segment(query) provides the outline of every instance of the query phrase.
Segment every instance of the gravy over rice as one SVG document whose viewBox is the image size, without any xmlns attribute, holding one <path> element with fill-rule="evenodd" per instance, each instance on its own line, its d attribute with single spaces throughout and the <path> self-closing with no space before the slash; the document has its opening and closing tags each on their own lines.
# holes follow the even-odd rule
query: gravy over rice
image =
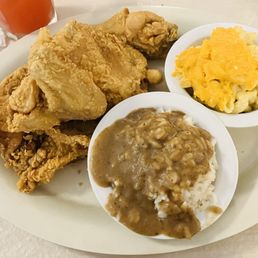
<svg viewBox="0 0 258 258">
<path fill-rule="evenodd" d="M 126 117 L 119 120 L 101 132 L 94 144 L 91 165 L 91 169 L 94 180 L 102 187 L 113 187 L 106 206 L 107 210 L 122 223 L 137 233 L 152 236 L 161 234 L 178 238 L 189 238 L 202 229 L 193 209 L 184 200 L 184 192 L 190 190 L 198 180 L 199 176 L 205 176 L 210 170 L 210 161 L 215 154 L 212 136 L 205 130 L 193 125 L 185 118 L 185 114 L 177 111 L 159 112 L 153 108 L 144 108 L 132 112 Z"/>
</svg>

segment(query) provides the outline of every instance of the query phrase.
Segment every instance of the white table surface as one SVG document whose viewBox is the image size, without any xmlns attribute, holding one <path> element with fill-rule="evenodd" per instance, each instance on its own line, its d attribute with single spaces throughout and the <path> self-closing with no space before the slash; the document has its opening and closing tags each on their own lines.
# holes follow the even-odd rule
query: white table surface
<svg viewBox="0 0 258 258">
<path fill-rule="evenodd" d="M 92 12 L 100 7 L 114 5 L 118 3 L 126 5 L 135 3 L 140 5 L 145 4 L 160 4 L 184 7 L 190 7 L 207 10 L 211 12 L 215 11 L 232 17 L 232 21 L 236 21 L 252 25 L 258 27 L 258 0 L 168 0 L 162 0 L 158 1 L 144 0 L 139 1 L 129 0 L 77 0 L 55 0 L 55 5 L 59 20 L 71 16 L 87 12 Z M 74 250 L 60 246 L 38 238 L 17 228 L 4 220 L 0 218 L 0 258 L 56 258 L 60 257 L 64 258 L 97 257 L 95 258 L 112 257 L 105 255 L 95 254 Z M 156 255 L 150 256 L 153 258 L 165 258 L 169 257 L 184 258 L 189 257 L 193 258 L 198 257 L 198 258 L 243 257 L 248 257 L 253 258 L 258 257 L 258 225 L 257 225 L 239 234 L 225 240 L 199 248 L 171 254 Z M 146 256 L 137 256 L 140 257 L 148 257 Z"/>
</svg>

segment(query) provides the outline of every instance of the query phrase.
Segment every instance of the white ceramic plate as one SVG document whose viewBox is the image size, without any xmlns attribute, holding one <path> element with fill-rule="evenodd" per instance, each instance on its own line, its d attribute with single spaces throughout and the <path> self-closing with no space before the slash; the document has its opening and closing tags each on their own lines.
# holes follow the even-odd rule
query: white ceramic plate
<svg viewBox="0 0 258 258">
<path fill-rule="evenodd" d="M 242 28 L 248 32 L 252 32 L 256 33 L 258 39 L 258 29 L 248 26 L 236 23 L 213 23 L 200 26 L 189 31 L 179 38 L 171 48 L 166 58 L 165 65 L 165 77 L 168 87 L 171 92 L 175 92 L 190 97 L 192 101 L 196 101 L 188 94 L 186 90 L 181 87 L 179 79 L 171 75 L 174 70 L 175 72 L 175 67 L 176 57 L 182 52 L 188 48 L 192 46 L 200 45 L 204 39 L 209 37 L 214 29 L 218 27 L 225 27 L 223 28 L 233 27 L 237 26 Z M 240 114 L 228 114 L 221 112 L 213 111 L 224 123 L 228 127 L 234 127 L 238 128 L 256 126 L 258 125 L 258 110 L 254 111 Z"/>
<path fill-rule="evenodd" d="M 165 92 L 150 92 L 148 93 L 140 94 L 127 99 L 121 102 L 111 109 L 101 120 L 95 130 L 90 142 L 88 154 L 88 163 L 89 177 L 92 188 L 100 204 L 106 211 L 109 214 L 105 207 L 108 201 L 108 196 L 112 191 L 112 187 L 100 187 L 95 181 L 92 175 L 91 162 L 92 164 L 92 152 L 95 140 L 104 129 L 110 126 L 116 121 L 125 117 L 131 112 L 137 109 L 142 108 L 154 107 L 154 108 L 167 110 L 182 111 L 189 117 L 193 119 L 194 124 L 208 131 L 214 138 L 216 142 L 216 156 L 218 163 L 218 169 L 215 184 L 215 188 L 214 192 L 217 198 L 217 204 L 223 211 L 219 216 L 214 217 L 212 224 L 225 212 L 232 198 L 235 191 L 238 177 L 238 159 L 235 147 L 231 137 L 224 125 L 213 113 L 197 102 L 193 101 L 189 98 L 178 94 Z M 206 229 L 206 222 L 205 215 L 203 212 L 197 214 L 202 229 Z M 159 239 L 171 239 L 170 237 L 163 235 L 159 235 L 152 238 Z M 119 224 L 119 219 L 114 218 Z"/>
<path fill-rule="evenodd" d="M 110 218 L 99 205 L 90 187 L 88 179 L 84 172 L 86 168 L 86 161 L 72 164 L 56 174 L 54 180 L 49 184 L 40 188 L 30 196 L 18 192 L 15 187 L 16 179 L 15 173 L 4 168 L 2 161 L 0 165 L 0 216 L 6 219 L 17 226 L 39 237 L 58 244 L 76 249 L 100 253 L 119 254 L 150 254 L 171 252 L 200 246 L 220 240 L 238 233 L 252 226 L 258 222 L 258 207 L 257 203 L 258 189 L 258 181 L 257 177 L 258 167 L 258 148 L 257 127 L 244 129 L 235 129 L 229 130 L 237 148 L 240 164 L 239 182 L 233 199 L 228 209 L 216 223 L 196 236 L 191 241 L 185 240 L 171 240 L 161 241 L 133 235 Z M 163 16 L 168 20 L 177 23 L 182 33 L 197 26 L 208 23 L 222 21 L 229 21 L 227 17 L 222 18 L 218 15 L 182 8 L 137 6 L 129 9 L 134 10 L 151 10 Z M 35 32 L 0 52 L 0 80 L 26 61 L 29 49 L 36 37 Z M 82 22 L 95 23 L 103 21 L 119 10 L 112 8 L 75 17 Z M 52 32 L 58 31 L 67 20 L 50 26 Z M 155 88 L 161 90 L 168 90 L 164 83 Z M 150 65 L 162 67 L 163 63 L 155 61 Z"/>
</svg>

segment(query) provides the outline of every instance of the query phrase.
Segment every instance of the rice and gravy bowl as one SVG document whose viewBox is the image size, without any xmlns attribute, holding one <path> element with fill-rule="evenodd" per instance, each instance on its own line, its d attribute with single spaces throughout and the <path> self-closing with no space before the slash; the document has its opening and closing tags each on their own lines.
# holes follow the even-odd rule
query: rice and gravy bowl
<svg viewBox="0 0 258 258">
<path fill-rule="evenodd" d="M 237 157 L 231 138 L 222 124 L 213 120 L 213 115 L 199 104 L 191 102 L 188 98 L 178 95 L 164 92 L 142 94 L 128 99 L 109 111 L 96 129 L 89 147 L 88 166 L 90 179 L 93 190 L 104 209 L 119 222 L 135 232 L 144 235 L 157 237 L 190 238 L 195 234 L 211 224 L 220 216 L 227 207 L 235 190 L 238 172 L 237 167 Z M 218 130 L 215 135 L 206 128 L 202 128 L 191 115 L 196 104 L 200 115 L 204 115 L 205 124 L 212 122 L 223 131 L 218 140 Z M 227 146 L 231 151 L 227 152 L 230 168 L 226 165 L 225 155 L 221 156 L 221 144 Z M 217 190 L 225 188 L 225 183 L 231 194 L 227 195 L 225 201 L 222 193 Z M 127 110 L 123 115 L 116 115 L 122 110 Z M 154 102 L 151 106 L 143 105 L 149 102 Z M 223 173 L 229 173 L 229 177 L 225 174 L 225 180 L 223 180 Z M 114 113 L 116 118 L 110 119 Z M 210 114 L 212 118 L 206 119 Z"/>
</svg>

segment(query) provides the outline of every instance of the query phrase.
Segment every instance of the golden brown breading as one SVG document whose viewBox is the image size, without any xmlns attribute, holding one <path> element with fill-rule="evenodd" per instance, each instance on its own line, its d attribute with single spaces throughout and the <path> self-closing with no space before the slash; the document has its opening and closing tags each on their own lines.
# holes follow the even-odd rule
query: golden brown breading
<svg viewBox="0 0 258 258">
<path fill-rule="evenodd" d="M 113 105 L 133 95 L 146 91 L 144 80 L 146 77 L 147 65 L 147 61 L 142 54 L 114 35 L 101 30 L 97 30 L 92 26 L 79 23 L 75 21 L 71 21 L 60 31 L 59 31 L 52 39 L 46 30 L 41 30 L 38 41 L 35 44 L 30 52 L 28 65 L 31 76 L 37 81 L 37 83 L 48 99 L 49 109 L 52 110 L 52 106 L 58 106 L 63 97 L 62 107 L 69 106 L 69 108 L 63 110 L 64 115 L 71 109 L 70 106 L 76 107 L 78 100 L 77 93 L 72 85 L 80 85 L 80 81 L 77 78 L 81 79 L 92 78 L 94 82 L 102 91 L 106 96 L 109 105 Z M 53 89 L 58 87 L 63 89 L 59 95 L 52 96 Z M 66 100 L 66 95 L 72 95 L 74 102 L 71 102 L 70 98 Z M 65 88 L 68 92 L 63 92 Z M 78 117 L 73 119 L 83 119 Z M 69 69 L 65 69 L 69 65 Z"/>
<path fill-rule="evenodd" d="M 147 60 L 140 51 L 150 56 L 160 57 L 177 36 L 177 26 L 168 23 L 161 17 L 150 12 L 141 12 L 129 13 L 128 9 L 125 9 L 101 25 L 89 25 L 71 21 L 52 38 L 47 29 L 41 29 L 38 38 L 31 48 L 28 61 L 28 67 L 20 67 L 0 83 L 0 153 L 4 160 L 6 165 L 13 169 L 19 175 L 18 188 L 24 192 L 32 192 L 38 184 L 49 182 L 56 171 L 72 161 L 86 156 L 90 135 L 91 135 L 99 117 L 106 111 L 107 105 L 111 106 L 133 95 L 147 91 L 146 80 L 156 84 L 161 77 L 159 73 L 147 69 Z"/>
<path fill-rule="evenodd" d="M 96 119 L 106 111 L 106 100 L 105 96 L 99 88 L 94 83 L 91 73 L 75 64 L 70 56 L 71 53 L 69 49 L 65 49 L 59 43 L 54 41 L 50 36 L 47 29 L 42 29 L 39 34 L 38 39 L 31 49 L 29 56 L 28 65 L 30 76 L 34 79 L 44 95 L 47 103 L 47 109 L 63 120 L 69 120 L 74 119 L 87 120 Z M 79 45 L 75 47 L 79 49 Z"/>
<path fill-rule="evenodd" d="M 157 14 L 147 11 L 140 11 L 129 13 L 129 10 L 126 8 L 121 11 L 105 22 L 96 26 L 97 29 L 101 29 L 109 32 L 123 38 L 129 44 L 135 48 L 151 57 L 164 57 L 168 49 L 171 45 L 178 37 L 178 30 L 177 25 L 170 23 L 166 22 L 163 17 L 157 15 Z"/>
<path fill-rule="evenodd" d="M 79 77 L 78 72 L 67 69 L 62 70 L 63 74 L 60 74 L 63 80 L 56 80 L 51 73 L 55 74 L 54 68 L 48 68 L 50 71 L 49 79 L 55 82 L 55 87 L 49 88 L 45 82 L 37 83 L 32 77 L 26 67 L 20 67 L 0 83 L 0 130 L 12 132 L 29 132 L 39 130 L 46 130 L 67 120 L 76 119 L 88 120 L 89 119 L 96 119 L 104 113 L 107 105 L 105 96 L 88 75 L 83 72 L 83 76 Z M 45 68 L 44 72 L 49 71 Z M 43 84 L 47 86 L 42 87 Z M 68 66 L 67 62 L 65 65 Z M 71 81 L 69 85 L 69 80 Z"/>
<path fill-rule="evenodd" d="M 69 128 L 66 128 L 66 132 L 62 132 L 59 128 L 53 128 L 44 132 L 22 133 L 16 133 L 0 132 L 0 154 L 5 161 L 5 165 L 13 169 L 19 177 L 19 180 L 17 186 L 20 191 L 27 193 L 33 191 L 38 184 L 47 183 L 51 180 L 57 170 L 63 167 L 72 161 L 86 156 L 89 142 L 89 137 L 83 134 L 79 131 L 76 132 L 76 127 L 73 128 L 69 134 Z"/>
<path fill-rule="evenodd" d="M 7 120 L 9 116 L 10 118 L 13 114 L 12 110 L 9 107 L 9 98 L 13 91 L 20 85 L 23 78 L 26 77 L 27 73 L 27 68 L 25 67 L 20 67 L 20 68 L 16 70 L 10 75 L 0 82 L 0 130 L 8 131 L 8 127 Z"/>
</svg>

